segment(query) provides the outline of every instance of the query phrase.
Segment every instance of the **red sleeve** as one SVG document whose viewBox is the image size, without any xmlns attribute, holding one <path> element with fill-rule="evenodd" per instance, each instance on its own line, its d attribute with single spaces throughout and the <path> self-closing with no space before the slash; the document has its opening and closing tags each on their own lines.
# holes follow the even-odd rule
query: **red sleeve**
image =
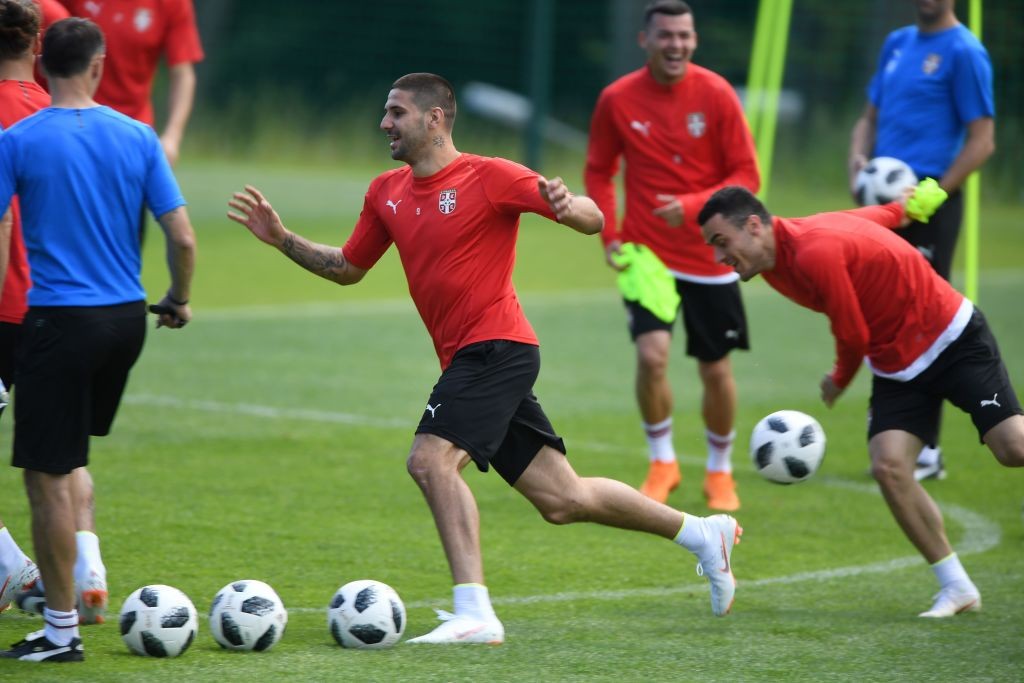
<svg viewBox="0 0 1024 683">
<path fill-rule="evenodd" d="M 195 63 L 203 60 L 204 54 L 201 44 L 195 19 L 194 7 L 192 0 L 178 0 L 166 5 L 168 14 L 167 19 L 167 33 L 165 41 L 165 53 L 168 66 L 173 66 L 186 63 Z"/>
<path fill-rule="evenodd" d="M 897 201 L 892 203 L 881 205 L 870 205 L 840 212 L 871 221 L 875 223 L 891 229 L 898 229 L 904 217 L 904 209 Z"/>
<path fill-rule="evenodd" d="M 799 251 L 795 270 L 802 273 L 808 281 L 809 290 L 817 292 L 822 303 L 822 312 L 828 317 L 836 348 L 835 364 L 830 374 L 837 387 L 844 388 L 852 381 L 868 351 L 870 332 L 857 298 L 842 252 L 836 255 L 834 243 L 822 241 L 813 245 L 809 244 Z"/>
<path fill-rule="evenodd" d="M 71 16 L 69 10 L 57 0 L 35 0 L 41 9 L 42 15 L 42 25 L 41 27 L 43 31 L 52 24 L 57 21 Z"/>
<path fill-rule="evenodd" d="M 483 161 L 477 168 L 485 181 L 483 187 L 486 196 L 498 212 L 509 214 L 535 213 L 551 220 L 557 220 L 546 201 L 541 197 L 538 185 L 539 175 L 534 171 L 520 164 L 502 158 L 490 158 Z"/>
<path fill-rule="evenodd" d="M 696 223 L 696 217 L 712 194 L 725 186 L 734 185 L 743 186 L 755 194 L 760 188 L 760 175 L 753 140 L 738 98 L 731 86 L 724 81 L 714 92 L 716 104 L 721 123 L 721 128 L 718 146 L 727 174 L 720 183 L 706 188 L 701 191 L 680 196 L 686 221 Z"/>
<path fill-rule="evenodd" d="M 354 265 L 364 270 L 369 270 L 380 259 L 390 246 L 393 241 L 384 224 L 373 207 L 378 185 L 376 181 L 370 186 L 364 198 L 364 205 L 352 234 L 346 242 L 342 249 L 343 256 Z"/>
<path fill-rule="evenodd" d="M 617 218 L 617 204 L 614 178 L 619 169 L 620 158 L 623 152 L 623 146 L 614 126 L 610 97 L 605 90 L 600 96 L 592 116 L 584 177 L 586 193 L 592 198 L 604 215 L 605 221 L 601 238 L 606 247 L 610 242 L 620 239 Z"/>
</svg>

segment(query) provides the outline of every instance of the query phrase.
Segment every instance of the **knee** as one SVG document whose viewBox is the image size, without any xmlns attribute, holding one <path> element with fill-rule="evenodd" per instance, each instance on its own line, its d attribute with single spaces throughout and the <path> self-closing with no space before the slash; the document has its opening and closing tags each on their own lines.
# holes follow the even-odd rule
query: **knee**
<svg viewBox="0 0 1024 683">
<path fill-rule="evenodd" d="M 668 349 L 655 344 L 643 344 L 638 346 L 637 353 L 638 368 L 641 374 L 654 377 L 664 376 L 667 372 L 669 358 Z"/>
<path fill-rule="evenodd" d="M 904 480 L 913 478 L 913 465 L 900 458 L 885 454 L 872 456 L 871 473 L 873 477 L 883 488 L 897 485 Z"/>
<path fill-rule="evenodd" d="M 586 521 L 586 507 L 581 497 L 574 492 L 565 492 L 555 496 L 551 497 L 543 501 L 535 502 L 536 507 L 545 521 L 555 525 L 564 525 L 578 522 Z"/>
<path fill-rule="evenodd" d="M 1024 442 L 1016 442 L 1005 447 L 993 450 L 994 455 L 999 463 L 1007 467 L 1024 467 Z"/>
<path fill-rule="evenodd" d="M 724 386 L 733 382 L 733 377 L 728 357 L 718 361 L 710 362 L 703 362 L 699 363 L 699 372 L 702 382 L 707 386 L 717 387 Z"/>
<path fill-rule="evenodd" d="M 421 489 L 425 489 L 429 486 L 431 478 L 434 474 L 433 461 L 422 452 L 414 450 L 409 455 L 406 462 L 407 471 Z"/>
</svg>

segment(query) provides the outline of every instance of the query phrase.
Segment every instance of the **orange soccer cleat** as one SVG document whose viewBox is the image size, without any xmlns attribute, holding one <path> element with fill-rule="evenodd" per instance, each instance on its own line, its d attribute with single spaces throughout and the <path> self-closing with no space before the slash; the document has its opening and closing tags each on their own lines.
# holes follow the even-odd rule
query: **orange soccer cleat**
<svg viewBox="0 0 1024 683">
<path fill-rule="evenodd" d="M 724 511 L 734 511 L 740 509 L 740 501 L 736 492 L 736 484 L 731 473 L 727 472 L 713 472 L 706 472 L 703 490 L 709 509 Z"/>
<path fill-rule="evenodd" d="M 674 461 L 669 462 L 651 461 L 647 477 L 639 489 L 641 493 L 658 502 L 665 503 L 670 493 L 679 485 L 681 478 L 678 462 Z"/>
</svg>

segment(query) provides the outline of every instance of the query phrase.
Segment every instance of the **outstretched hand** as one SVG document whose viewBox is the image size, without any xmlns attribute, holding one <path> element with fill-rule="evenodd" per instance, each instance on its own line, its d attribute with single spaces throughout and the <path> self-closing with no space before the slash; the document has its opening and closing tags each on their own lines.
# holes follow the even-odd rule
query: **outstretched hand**
<svg viewBox="0 0 1024 683">
<path fill-rule="evenodd" d="M 256 187 L 249 185 L 245 185 L 245 192 L 235 192 L 228 204 L 234 210 L 227 213 L 228 218 L 244 226 L 260 240 L 274 247 L 280 247 L 284 240 L 287 232 L 279 216 L 270 203 Z"/>
</svg>

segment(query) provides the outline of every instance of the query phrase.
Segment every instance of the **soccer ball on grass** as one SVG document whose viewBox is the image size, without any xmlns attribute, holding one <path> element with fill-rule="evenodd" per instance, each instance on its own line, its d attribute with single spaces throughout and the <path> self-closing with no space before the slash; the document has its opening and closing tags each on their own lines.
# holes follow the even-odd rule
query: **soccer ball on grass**
<svg viewBox="0 0 1024 683">
<path fill-rule="evenodd" d="M 328 626 L 333 637 L 343 648 L 380 649 L 390 647 L 399 641 L 404 631 L 406 620 L 405 607 L 398 595 L 389 585 L 373 580 L 356 580 L 343 585 L 335 594 L 328 608 Z"/>
<path fill-rule="evenodd" d="M 282 637 L 287 623 L 288 615 L 281 599 L 268 584 L 256 580 L 241 580 L 230 583 L 219 591 L 214 598 L 209 613 L 210 630 L 215 640 L 225 649 L 238 650 L 265 651 L 274 646 Z"/>
<path fill-rule="evenodd" d="M 760 420 L 754 428 L 751 437 L 750 454 L 758 473 L 770 481 L 781 484 L 799 483 L 811 477 L 818 469 L 824 456 L 826 440 L 820 424 L 811 416 L 795 410 L 783 410 L 772 413 Z"/>
<path fill-rule="evenodd" d="M 903 190 L 918 183 L 918 178 L 909 165 L 897 158 L 883 156 L 872 159 L 858 172 L 855 181 L 855 195 L 858 202 L 861 206 L 884 204 L 891 202 L 899 198 Z"/>
<path fill-rule="evenodd" d="M 175 657 L 185 652 L 194 640 L 198 626 L 197 615 L 194 605 L 184 593 L 173 587 L 158 584 L 141 587 L 128 596 L 121 610 L 119 622 L 121 636 L 128 648 L 135 654 L 156 657 Z"/>
</svg>

